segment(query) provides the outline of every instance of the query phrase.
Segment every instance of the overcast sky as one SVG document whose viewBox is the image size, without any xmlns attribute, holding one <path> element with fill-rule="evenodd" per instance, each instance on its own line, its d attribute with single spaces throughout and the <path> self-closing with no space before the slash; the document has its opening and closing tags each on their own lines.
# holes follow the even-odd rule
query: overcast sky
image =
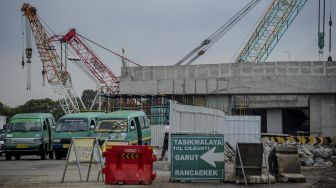
<svg viewBox="0 0 336 188">
<path fill-rule="evenodd" d="M 245 5 L 250 1 L 248 0 L 99 0 L 95 1 L 89 0 L 33 0 L 28 2 L 37 9 L 39 15 L 55 33 L 65 33 L 70 28 L 76 28 L 79 33 L 99 43 L 112 50 L 120 53 L 122 48 L 125 49 L 127 57 L 144 66 L 149 65 L 173 65 L 191 50 L 209 36 Z M 36 52 L 35 43 L 33 43 L 32 76 L 32 91 L 26 91 L 26 69 L 21 69 L 22 43 L 22 15 L 20 11 L 23 1 L 19 0 L 0 0 L 0 101 L 10 106 L 15 106 L 23 104 L 28 100 L 34 98 L 56 98 L 49 84 L 42 88 L 42 64 Z M 308 61 L 319 60 L 317 41 L 317 20 L 318 0 L 309 0 L 266 61 L 287 61 L 289 51 L 291 60 L 298 61 Z M 194 64 L 225 63 L 232 62 L 244 43 L 249 37 L 253 28 L 272 0 L 263 0 L 232 29 L 225 35 L 202 57 L 197 60 Z M 76 88 L 80 93 L 85 89 L 95 89 L 95 84 L 77 67 L 70 63 L 69 70 Z M 121 64 L 120 59 L 95 46 L 91 45 L 104 63 L 112 69 L 115 74 L 119 76 Z M 336 29 L 333 29 L 332 56 L 336 60 L 335 43 Z M 333 23 L 336 24 L 336 1 L 333 5 Z M 329 0 L 327 0 L 327 13 L 329 16 Z M 326 42 L 325 55 L 325 60 L 328 54 Z"/>
</svg>

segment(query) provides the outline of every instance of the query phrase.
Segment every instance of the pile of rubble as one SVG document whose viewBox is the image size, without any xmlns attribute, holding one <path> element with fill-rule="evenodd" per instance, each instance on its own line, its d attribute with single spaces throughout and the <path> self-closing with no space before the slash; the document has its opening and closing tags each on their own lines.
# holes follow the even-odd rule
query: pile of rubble
<svg viewBox="0 0 336 188">
<path fill-rule="evenodd" d="M 298 148 L 298 152 L 302 166 L 327 167 L 336 166 L 336 148 L 332 146 L 320 145 L 301 144 L 292 142 L 293 143 L 288 143 L 282 144 L 270 141 L 264 141 L 264 150 L 267 157 L 269 153 L 274 147 L 279 146 L 297 147 Z"/>
</svg>

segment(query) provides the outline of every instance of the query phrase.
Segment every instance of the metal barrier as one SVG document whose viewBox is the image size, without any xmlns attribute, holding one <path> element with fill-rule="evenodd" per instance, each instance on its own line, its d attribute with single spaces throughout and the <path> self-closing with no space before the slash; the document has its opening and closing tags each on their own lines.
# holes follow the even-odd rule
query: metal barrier
<svg viewBox="0 0 336 188">
<path fill-rule="evenodd" d="M 262 143 L 239 143 L 237 144 L 236 153 L 236 175 L 239 176 L 243 176 L 243 172 L 246 176 L 249 175 L 261 175 L 262 166 L 263 154 L 263 147 Z M 240 161 L 241 158 L 241 163 Z"/>
</svg>

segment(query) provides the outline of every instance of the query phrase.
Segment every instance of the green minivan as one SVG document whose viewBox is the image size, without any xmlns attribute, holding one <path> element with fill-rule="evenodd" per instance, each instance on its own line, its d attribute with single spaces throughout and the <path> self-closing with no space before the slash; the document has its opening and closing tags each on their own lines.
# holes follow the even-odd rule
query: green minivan
<svg viewBox="0 0 336 188">
<path fill-rule="evenodd" d="M 63 116 L 58 120 L 55 132 L 54 131 L 53 149 L 56 159 L 61 159 L 66 157 L 70 142 L 71 142 L 71 138 L 76 137 L 90 137 L 93 133 L 97 123 L 98 118 L 104 113 L 98 112 L 83 112 L 81 113 L 76 113 L 68 114 Z"/>
<path fill-rule="evenodd" d="M 21 156 L 26 155 L 36 155 L 41 156 L 41 159 L 46 159 L 46 155 L 49 154 L 49 158 L 53 158 L 52 146 L 53 136 L 53 127 L 56 125 L 53 115 L 49 113 L 26 113 L 24 114 L 17 114 L 12 117 L 9 121 L 9 123 L 6 127 L 6 131 L 4 147 L 5 156 L 6 160 L 11 160 L 11 156 L 15 156 L 15 160 L 19 160 Z"/>
<path fill-rule="evenodd" d="M 151 133 L 150 124 L 146 114 L 142 111 L 124 110 L 120 110 L 122 111 L 117 111 L 105 114 L 99 117 L 97 127 L 93 136 L 98 138 L 99 144 L 101 145 L 107 140 L 112 140 L 126 142 L 133 145 L 150 145 L 151 139 Z"/>
</svg>

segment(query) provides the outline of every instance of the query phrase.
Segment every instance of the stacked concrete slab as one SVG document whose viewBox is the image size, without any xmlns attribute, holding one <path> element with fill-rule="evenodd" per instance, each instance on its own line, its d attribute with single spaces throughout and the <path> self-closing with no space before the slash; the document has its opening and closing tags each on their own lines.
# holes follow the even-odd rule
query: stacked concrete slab
<svg viewBox="0 0 336 188">
<path fill-rule="evenodd" d="M 281 118 L 281 113 L 273 109 L 286 108 L 309 108 L 310 116 L 310 128 L 311 132 L 315 132 L 317 136 L 336 136 L 336 110 L 335 106 L 336 102 L 336 62 L 306 61 L 300 62 L 269 62 L 257 64 L 235 64 L 231 63 L 221 64 L 210 64 L 183 66 L 156 66 L 130 67 L 122 68 L 120 82 L 120 93 L 128 95 L 203 95 L 206 100 L 206 106 L 216 108 L 230 113 L 230 97 L 237 95 L 248 95 L 250 99 L 248 108 L 261 108 L 268 109 L 270 116 L 266 121 L 275 122 Z M 269 130 L 275 133 L 282 134 L 281 122 L 270 125 Z"/>
</svg>

